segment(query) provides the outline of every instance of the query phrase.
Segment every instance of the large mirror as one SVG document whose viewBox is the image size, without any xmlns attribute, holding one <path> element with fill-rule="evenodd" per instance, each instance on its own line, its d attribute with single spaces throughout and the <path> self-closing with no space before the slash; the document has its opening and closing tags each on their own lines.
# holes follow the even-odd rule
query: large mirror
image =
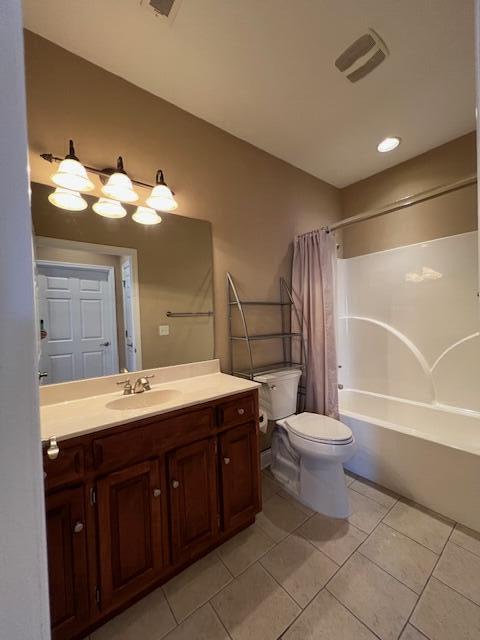
<svg viewBox="0 0 480 640">
<path fill-rule="evenodd" d="M 161 213 L 162 223 L 152 226 L 138 224 L 130 217 L 135 208 L 125 205 L 128 212 L 126 217 L 119 219 L 106 218 L 96 214 L 91 207 L 97 198 L 83 196 L 89 204 L 85 210 L 77 212 L 63 210 L 51 205 L 48 199 L 53 187 L 32 183 L 32 213 L 35 244 L 38 319 L 40 338 L 39 376 L 42 384 L 57 383 L 143 369 L 213 359 L 213 303 L 211 226 L 209 222 L 169 213 Z"/>
</svg>

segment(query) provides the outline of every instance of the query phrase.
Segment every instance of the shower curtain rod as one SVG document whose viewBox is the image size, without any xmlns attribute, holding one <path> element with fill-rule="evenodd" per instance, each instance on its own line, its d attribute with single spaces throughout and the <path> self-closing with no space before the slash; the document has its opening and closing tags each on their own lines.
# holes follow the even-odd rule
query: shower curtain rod
<svg viewBox="0 0 480 640">
<path fill-rule="evenodd" d="M 352 216 L 331 225 L 321 227 L 328 232 L 390 213 L 401 210 L 406 207 L 426 201 L 441 195 L 461 189 L 477 182 L 477 175 L 470 175 L 470 176 L 452 183 L 433 188 L 398 200 L 382 207 L 376 210 L 372 210 Z"/>
</svg>

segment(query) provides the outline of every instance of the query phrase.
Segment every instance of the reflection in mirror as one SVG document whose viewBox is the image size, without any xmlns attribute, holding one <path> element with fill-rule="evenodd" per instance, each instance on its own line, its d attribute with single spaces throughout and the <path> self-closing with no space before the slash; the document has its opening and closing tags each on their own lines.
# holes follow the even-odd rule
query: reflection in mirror
<svg viewBox="0 0 480 640">
<path fill-rule="evenodd" d="M 84 211 L 74 212 L 59 209 L 47 201 L 52 187 L 32 183 L 32 213 L 35 241 L 37 300 L 40 347 L 39 373 L 42 385 L 144 369 L 213 359 L 213 310 L 211 226 L 209 222 L 166 213 L 161 213 L 162 223 L 154 226 L 140 225 L 130 218 L 135 208 L 124 205 L 128 212 L 126 218 L 112 219 L 99 216 L 92 209 L 95 198 L 82 194 L 89 205 Z"/>
</svg>

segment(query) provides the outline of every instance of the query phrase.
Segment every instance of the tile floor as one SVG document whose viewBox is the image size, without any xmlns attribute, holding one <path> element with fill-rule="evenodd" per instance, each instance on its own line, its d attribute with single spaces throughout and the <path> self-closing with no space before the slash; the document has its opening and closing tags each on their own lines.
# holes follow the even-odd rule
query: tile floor
<svg viewBox="0 0 480 640">
<path fill-rule="evenodd" d="M 263 510 L 255 523 L 94 633 L 90 640 L 343 640 L 480 640 L 480 535 L 405 500 L 380 487 L 359 478 L 347 477 L 353 515 L 347 520 L 334 520 L 313 512 L 284 493 L 269 472 L 262 473 L 263 489 Z"/>
</svg>

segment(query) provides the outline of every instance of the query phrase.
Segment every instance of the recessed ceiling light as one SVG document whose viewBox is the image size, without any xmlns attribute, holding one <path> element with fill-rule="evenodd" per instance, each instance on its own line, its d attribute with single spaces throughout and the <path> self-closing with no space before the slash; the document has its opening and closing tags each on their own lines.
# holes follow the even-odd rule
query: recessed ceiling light
<svg viewBox="0 0 480 640">
<path fill-rule="evenodd" d="M 398 147 L 401 141 L 400 137 L 387 137 L 380 142 L 377 146 L 377 150 L 381 153 L 383 153 L 391 151 Z"/>
</svg>

